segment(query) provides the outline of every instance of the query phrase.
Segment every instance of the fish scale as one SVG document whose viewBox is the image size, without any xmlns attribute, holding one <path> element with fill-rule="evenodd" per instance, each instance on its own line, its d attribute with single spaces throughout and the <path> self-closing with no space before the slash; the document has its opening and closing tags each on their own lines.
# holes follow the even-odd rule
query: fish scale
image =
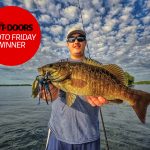
<svg viewBox="0 0 150 150">
<path fill-rule="evenodd" d="M 107 90 L 110 88 L 106 88 L 103 86 L 107 85 L 109 85 L 107 86 L 114 84 L 112 83 L 111 83 L 109 79 L 109 75 L 105 74 L 108 73 L 103 69 L 97 68 L 99 67 L 93 68 L 93 66 L 89 66 L 85 64 L 84 68 L 81 64 L 77 65 L 77 64 L 72 66 L 70 64 L 70 66 L 74 71 L 72 73 L 72 78 L 81 79 L 85 81 L 89 81 L 87 85 L 87 88 L 84 88 L 82 89 L 82 93 L 79 94 L 85 94 L 87 95 L 92 94 L 90 93 L 88 94 L 87 89 L 88 87 L 88 89 L 92 89 L 92 92 L 93 90 L 95 96 L 97 96 L 101 94 L 102 96 L 107 97 L 105 96 L 107 92 Z M 96 86 L 93 85 L 95 84 L 91 84 L 91 81 L 94 81 Z M 84 71 L 84 72 L 82 71 L 83 69 Z M 70 91 L 71 93 L 71 88 Z M 75 88 L 74 86 L 73 88 Z M 77 86 L 76 88 L 78 88 Z M 108 82 L 109 81 L 109 84 Z"/>
<path fill-rule="evenodd" d="M 108 91 L 111 95 L 112 91 L 109 89 L 115 89 L 115 96 L 119 96 L 117 97 L 118 99 L 120 95 L 120 91 L 118 87 L 118 82 L 119 84 L 121 83 L 117 80 L 110 80 L 112 75 L 105 70 L 100 68 L 91 66 L 84 64 L 84 66 L 80 64 L 78 66 L 78 63 L 74 63 L 73 65 L 70 65 L 70 67 L 72 70 L 72 78 L 81 79 L 85 81 L 88 81 L 86 88 L 82 88 L 82 91 L 77 88 L 79 87 L 73 87 L 68 89 L 69 93 L 70 92 L 74 89 L 72 88 L 76 88 L 76 92 L 80 94 L 80 95 L 89 95 L 91 94 L 91 90 L 89 94 L 88 92 L 90 88 L 91 89 L 93 93 L 93 95 L 97 96 L 101 95 L 105 97 L 110 99 L 111 98 L 107 95 Z M 96 84 L 91 84 L 93 83 L 90 81 L 92 81 Z M 113 87 L 114 88 L 109 88 L 109 87 Z M 104 86 L 108 86 L 107 88 Z M 113 78 L 115 78 L 114 76 Z M 108 82 L 109 80 L 109 84 Z M 79 92 L 80 90 L 80 93 Z"/>
</svg>

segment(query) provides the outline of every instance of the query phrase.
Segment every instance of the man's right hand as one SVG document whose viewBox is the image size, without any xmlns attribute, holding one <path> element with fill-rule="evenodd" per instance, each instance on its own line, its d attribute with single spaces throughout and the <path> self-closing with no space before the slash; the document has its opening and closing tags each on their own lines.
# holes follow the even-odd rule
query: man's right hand
<svg viewBox="0 0 150 150">
<path fill-rule="evenodd" d="M 108 104 L 108 101 L 104 98 L 100 96 L 85 96 L 86 99 L 89 104 L 94 107 L 95 106 L 101 106 L 105 104 Z"/>
</svg>

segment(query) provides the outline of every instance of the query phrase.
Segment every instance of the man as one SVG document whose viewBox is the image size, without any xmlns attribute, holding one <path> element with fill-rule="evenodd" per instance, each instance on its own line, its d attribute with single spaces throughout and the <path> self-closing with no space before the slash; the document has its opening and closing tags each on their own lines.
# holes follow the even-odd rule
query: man
<svg viewBox="0 0 150 150">
<path fill-rule="evenodd" d="M 51 130 L 50 136 L 48 141 L 47 150 L 99 150 L 100 148 L 99 118 L 98 117 L 99 106 L 100 106 L 107 103 L 107 100 L 106 100 L 100 96 L 99 97 L 87 96 L 83 97 L 79 96 L 78 95 L 74 103 L 70 108 L 66 104 L 65 96 L 65 92 L 62 91 L 57 89 L 52 85 L 50 85 L 51 89 L 52 89 L 56 91 L 52 96 L 53 101 L 52 104 L 52 109 L 49 124 L 50 132 Z M 86 38 L 86 34 L 82 29 L 78 28 L 73 28 L 68 32 L 67 37 L 67 46 L 70 52 L 70 57 L 67 61 L 81 61 L 85 58 L 85 54 L 84 54 L 86 43 L 87 43 Z M 44 94 L 43 93 L 43 99 L 46 99 L 44 98 Z M 48 94 L 47 97 L 49 98 Z"/>
</svg>

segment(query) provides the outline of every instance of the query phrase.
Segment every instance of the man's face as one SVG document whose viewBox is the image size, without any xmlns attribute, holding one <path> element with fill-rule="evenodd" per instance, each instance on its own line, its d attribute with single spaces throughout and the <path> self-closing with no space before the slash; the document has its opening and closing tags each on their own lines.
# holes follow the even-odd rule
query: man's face
<svg viewBox="0 0 150 150">
<path fill-rule="evenodd" d="M 74 57 L 79 57 L 84 56 L 84 52 L 86 44 L 86 41 L 79 42 L 77 39 L 73 42 L 67 42 L 67 46 L 70 52 L 70 55 Z M 70 36 L 73 37 L 79 37 L 83 35 L 78 34 L 74 34 Z"/>
</svg>

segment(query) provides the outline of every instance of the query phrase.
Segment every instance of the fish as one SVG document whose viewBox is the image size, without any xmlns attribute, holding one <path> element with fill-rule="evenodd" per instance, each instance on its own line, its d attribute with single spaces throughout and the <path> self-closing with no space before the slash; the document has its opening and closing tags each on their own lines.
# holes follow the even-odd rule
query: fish
<svg viewBox="0 0 150 150">
<path fill-rule="evenodd" d="M 48 78 L 54 86 L 66 92 L 66 103 L 68 106 L 72 106 L 77 96 L 101 96 L 106 99 L 113 101 L 120 100 L 118 101 L 126 102 L 133 108 L 141 122 L 145 124 L 146 114 L 147 108 L 150 103 L 150 93 L 139 90 L 133 89 L 127 86 L 127 79 L 125 78 L 125 74 L 122 68 L 115 64 L 102 64 L 92 59 L 86 58 L 81 62 L 65 61 L 48 64 L 41 67 L 37 68 L 39 74 L 44 76 L 47 72 L 49 74 Z"/>
</svg>

